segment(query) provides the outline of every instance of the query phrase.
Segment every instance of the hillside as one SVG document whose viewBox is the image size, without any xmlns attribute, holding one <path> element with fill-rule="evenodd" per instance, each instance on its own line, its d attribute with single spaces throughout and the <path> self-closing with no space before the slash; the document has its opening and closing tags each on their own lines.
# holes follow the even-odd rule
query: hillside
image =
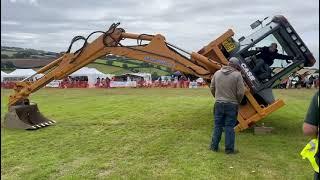
<svg viewBox="0 0 320 180">
<path fill-rule="evenodd" d="M 52 52 L 40 50 L 21 48 L 17 47 L 13 47 L 1 46 L 1 70 L 7 72 L 13 71 L 15 69 L 22 68 L 20 69 L 27 68 L 38 69 L 42 67 L 51 62 L 58 57 L 59 57 L 59 53 Z M 156 76 L 170 75 L 172 72 L 168 68 L 147 63 L 128 58 L 111 55 L 108 55 L 104 58 L 98 59 L 94 62 L 86 66 L 95 68 L 104 73 L 109 74 L 114 74 L 119 75 L 124 73 L 137 72 L 142 72 L 154 74 Z"/>
<path fill-rule="evenodd" d="M 124 68 L 119 66 L 118 67 L 118 63 L 122 63 L 120 62 L 115 61 L 115 62 L 117 65 L 109 65 L 99 62 L 100 60 L 95 61 L 97 62 L 91 63 L 90 64 L 86 66 L 89 67 L 95 68 L 104 73 L 109 74 L 113 74 L 118 75 L 126 73 L 136 72 L 140 72 L 151 73 L 151 74 L 155 73 L 159 76 L 169 75 L 170 73 L 164 70 L 151 67 L 146 68 L 138 66 L 139 67 L 129 68 Z"/>
</svg>

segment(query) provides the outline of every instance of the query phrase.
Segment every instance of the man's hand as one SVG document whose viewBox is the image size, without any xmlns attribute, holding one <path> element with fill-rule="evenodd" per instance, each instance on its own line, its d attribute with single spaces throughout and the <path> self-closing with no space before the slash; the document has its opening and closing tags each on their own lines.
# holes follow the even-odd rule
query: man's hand
<svg viewBox="0 0 320 180">
<path fill-rule="evenodd" d="M 317 136 L 318 132 L 317 126 L 312 125 L 308 123 L 303 123 L 303 131 L 304 135 L 308 136 L 315 137 Z"/>
<path fill-rule="evenodd" d="M 256 50 L 257 51 L 262 51 L 262 48 L 261 47 L 257 47 Z"/>
<path fill-rule="evenodd" d="M 295 61 L 299 58 L 297 56 L 295 57 L 291 60 L 286 60 L 286 61 L 288 64 L 292 62 L 293 61 Z"/>
</svg>

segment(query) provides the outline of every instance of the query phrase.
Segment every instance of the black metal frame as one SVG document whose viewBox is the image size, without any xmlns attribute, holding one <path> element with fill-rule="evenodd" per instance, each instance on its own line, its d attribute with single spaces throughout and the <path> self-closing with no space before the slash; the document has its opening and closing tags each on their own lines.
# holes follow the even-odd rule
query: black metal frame
<svg viewBox="0 0 320 180">
<path fill-rule="evenodd" d="M 270 79 L 266 82 L 262 82 L 257 79 L 255 80 L 250 80 L 247 73 L 243 73 L 245 76 L 245 80 L 250 87 L 253 92 L 258 92 L 264 89 L 273 87 L 280 83 L 284 79 L 288 77 L 291 73 L 297 71 L 305 66 L 310 66 L 309 61 L 314 58 L 309 50 L 305 44 L 293 28 L 286 19 L 282 16 L 275 16 L 268 24 L 259 30 L 265 31 L 267 27 L 267 32 L 262 35 L 256 39 L 252 39 L 259 33 L 258 31 L 252 34 L 245 38 L 248 42 L 248 38 L 251 42 L 245 45 L 236 52 L 233 52 L 231 56 L 238 57 L 242 63 L 245 63 L 248 67 L 247 63 L 241 55 L 241 54 L 247 51 L 260 41 L 264 39 L 271 34 L 275 35 L 274 36 L 288 54 L 292 56 L 298 57 L 296 61 L 295 59 L 290 65 L 286 67 L 281 71 L 276 74 Z M 294 34 L 300 42 L 300 47 L 304 46 L 307 51 L 303 52 L 291 37 Z M 290 33 L 285 29 L 289 27 L 291 29 Z M 251 69 L 249 69 L 251 73 Z"/>
</svg>

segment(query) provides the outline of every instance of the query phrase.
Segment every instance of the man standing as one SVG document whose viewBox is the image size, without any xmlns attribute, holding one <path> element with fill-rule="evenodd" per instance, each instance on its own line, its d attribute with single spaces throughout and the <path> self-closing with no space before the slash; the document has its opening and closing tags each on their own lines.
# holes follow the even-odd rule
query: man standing
<svg viewBox="0 0 320 180">
<path fill-rule="evenodd" d="M 303 131 L 304 135 L 314 138 L 315 138 L 315 141 L 312 143 L 310 144 L 318 143 L 319 135 L 319 91 L 317 91 L 313 97 L 309 106 L 309 108 L 303 124 Z M 318 152 L 313 152 L 315 153 L 311 155 L 314 157 L 309 157 L 309 159 L 315 171 L 315 174 L 314 179 L 317 180 L 319 179 L 319 147 L 317 151 Z M 316 151 L 316 149 L 309 150 L 308 153 L 311 153 L 312 151 Z M 310 154 L 305 153 L 301 153 L 304 154 L 306 157 Z"/>
<path fill-rule="evenodd" d="M 234 148 L 235 138 L 234 126 L 236 125 L 238 110 L 238 106 L 242 100 L 245 90 L 243 79 L 240 72 L 240 62 L 236 57 L 230 58 L 228 66 L 224 66 L 213 75 L 210 86 L 211 92 L 215 98 L 214 113 L 215 122 L 214 131 L 212 135 L 212 140 L 210 148 L 213 151 L 218 151 L 222 133 L 223 127 L 225 128 L 225 153 L 230 154 L 236 153 Z"/>
</svg>

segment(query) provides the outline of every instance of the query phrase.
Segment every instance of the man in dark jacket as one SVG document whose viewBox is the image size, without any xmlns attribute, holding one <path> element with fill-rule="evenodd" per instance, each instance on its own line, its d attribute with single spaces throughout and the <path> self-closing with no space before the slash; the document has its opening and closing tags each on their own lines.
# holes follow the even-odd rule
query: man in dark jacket
<svg viewBox="0 0 320 180">
<path fill-rule="evenodd" d="M 319 126 L 320 122 L 319 115 L 319 91 L 317 91 L 314 95 L 310 103 L 305 119 L 303 125 L 303 131 L 304 135 L 319 139 L 320 132 L 319 131 Z M 319 167 L 319 147 L 315 157 L 316 162 L 318 165 Z M 315 172 L 314 178 L 315 180 L 319 180 L 319 173 Z"/>
<path fill-rule="evenodd" d="M 210 148 L 213 151 L 218 151 L 219 141 L 220 143 L 223 128 L 225 128 L 225 151 L 228 155 L 237 152 L 234 150 L 235 136 L 234 128 L 236 124 L 238 112 L 238 107 L 244 95 L 245 89 L 243 79 L 240 72 L 240 61 L 235 57 L 230 58 L 228 66 L 223 67 L 214 74 L 212 78 L 210 87 L 212 95 L 215 97 L 214 113 L 214 117 L 215 121 L 214 131 L 212 135 L 212 140 Z"/>
<path fill-rule="evenodd" d="M 249 51 L 246 57 L 249 56 L 255 55 L 256 57 L 255 66 L 252 70 L 252 72 L 259 78 L 257 79 L 263 80 L 271 77 L 271 73 L 272 71 L 270 67 L 274 62 L 274 59 L 279 59 L 286 60 L 287 64 L 288 63 L 290 62 L 287 60 L 292 60 L 296 59 L 292 56 L 282 55 L 284 54 L 279 54 L 277 49 L 277 45 L 276 43 L 272 43 L 269 47 L 266 46 L 259 48 L 256 50 Z"/>
</svg>

